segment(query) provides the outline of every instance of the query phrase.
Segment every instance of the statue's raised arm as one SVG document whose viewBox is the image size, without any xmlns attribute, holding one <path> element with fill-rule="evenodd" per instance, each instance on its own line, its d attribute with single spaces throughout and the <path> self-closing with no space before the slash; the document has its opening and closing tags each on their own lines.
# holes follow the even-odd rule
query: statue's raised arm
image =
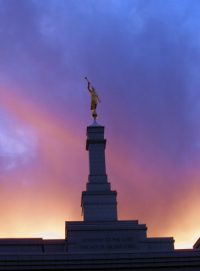
<svg viewBox="0 0 200 271">
<path fill-rule="evenodd" d="M 95 121 L 97 117 L 96 107 L 97 109 L 97 104 L 101 102 L 99 97 L 98 94 L 97 94 L 95 89 L 91 84 L 87 77 L 85 77 L 86 80 L 88 84 L 88 90 L 91 96 L 91 105 L 90 110 L 91 108 L 92 115 L 94 119 Z"/>
<path fill-rule="evenodd" d="M 91 84 L 87 77 L 85 77 L 86 80 L 88 84 L 88 89 L 90 93 L 92 91 Z"/>
</svg>

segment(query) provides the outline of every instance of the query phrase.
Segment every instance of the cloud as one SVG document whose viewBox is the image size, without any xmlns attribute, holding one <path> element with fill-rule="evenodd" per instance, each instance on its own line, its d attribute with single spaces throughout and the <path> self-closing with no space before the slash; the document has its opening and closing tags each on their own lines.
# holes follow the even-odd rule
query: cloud
<svg viewBox="0 0 200 271">
<path fill-rule="evenodd" d="M 36 154 L 37 146 L 36 134 L 32 131 L 31 131 L 30 127 L 27 127 L 22 124 L 18 123 L 15 119 L 1 111 L 0 136 L 0 141 L 1 171 L 6 170 L 11 170 L 24 164 L 29 162 L 30 163 L 35 155 Z"/>
</svg>

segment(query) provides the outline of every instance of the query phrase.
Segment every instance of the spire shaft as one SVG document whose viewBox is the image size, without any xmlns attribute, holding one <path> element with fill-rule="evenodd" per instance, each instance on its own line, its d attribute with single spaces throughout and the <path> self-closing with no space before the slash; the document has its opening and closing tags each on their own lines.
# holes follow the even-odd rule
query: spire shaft
<svg viewBox="0 0 200 271">
<path fill-rule="evenodd" d="M 84 221 L 113 221 L 117 220 L 117 212 L 116 191 L 111 191 L 110 187 L 110 183 L 108 183 L 107 179 L 105 158 L 105 154 L 106 140 L 104 137 L 104 126 L 87 126 L 87 134 L 86 149 L 89 153 L 89 174 L 88 181 L 86 189 L 82 194 L 82 210 Z"/>
</svg>

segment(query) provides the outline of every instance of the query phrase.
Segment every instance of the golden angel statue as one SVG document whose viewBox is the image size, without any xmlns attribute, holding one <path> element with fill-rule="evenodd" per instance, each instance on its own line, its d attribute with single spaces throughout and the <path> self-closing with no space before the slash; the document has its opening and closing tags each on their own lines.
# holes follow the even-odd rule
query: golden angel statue
<svg viewBox="0 0 200 271">
<path fill-rule="evenodd" d="M 97 117 L 96 107 L 97 109 L 97 104 L 101 102 L 99 97 L 95 89 L 91 84 L 87 77 L 84 78 L 87 80 L 88 86 L 88 90 L 91 96 L 91 105 L 90 110 L 91 108 L 92 115 L 94 119 L 95 121 Z"/>
</svg>

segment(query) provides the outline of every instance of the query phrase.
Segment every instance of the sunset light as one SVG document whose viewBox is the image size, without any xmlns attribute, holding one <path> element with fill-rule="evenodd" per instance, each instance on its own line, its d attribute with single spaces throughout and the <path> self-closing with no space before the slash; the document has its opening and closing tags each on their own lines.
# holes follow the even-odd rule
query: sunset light
<svg viewBox="0 0 200 271">
<path fill-rule="evenodd" d="M 130 1 L 78 1 L 30 1 L 12 1 L 12 6 L 5 0 L 0 2 L 0 34 L 2 38 L 0 45 L 0 170 L 0 238 L 37 237 L 47 239 L 60 239 L 65 237 L 65 221 L 83 220 L 81 212 L 81 193 L 85 188 L 89 173 L 88 154 L 85 149 L 86 129 L 93 121 L 90 115 L 90 99 L 87 88 L 86 76 L 91 79 L 101 99 L 97 121 L 104 126 L 107 140 L 106 153 L 107 176 L 112 188 L 118 192 L 118 217 L 124 220 L 132 219 L 148 225 L 148 237 L 168 236 L 175 238 L 175 248 L 191 248 L 200 236 L 200 167 L 199 120 L 200 116 L 199 103 L 199 33 L 200 21 L 199 17 L 200 5 L 198 1 L 193 5 L 188 1 L 134 1 L 134 9 Z"/>
</svg>

